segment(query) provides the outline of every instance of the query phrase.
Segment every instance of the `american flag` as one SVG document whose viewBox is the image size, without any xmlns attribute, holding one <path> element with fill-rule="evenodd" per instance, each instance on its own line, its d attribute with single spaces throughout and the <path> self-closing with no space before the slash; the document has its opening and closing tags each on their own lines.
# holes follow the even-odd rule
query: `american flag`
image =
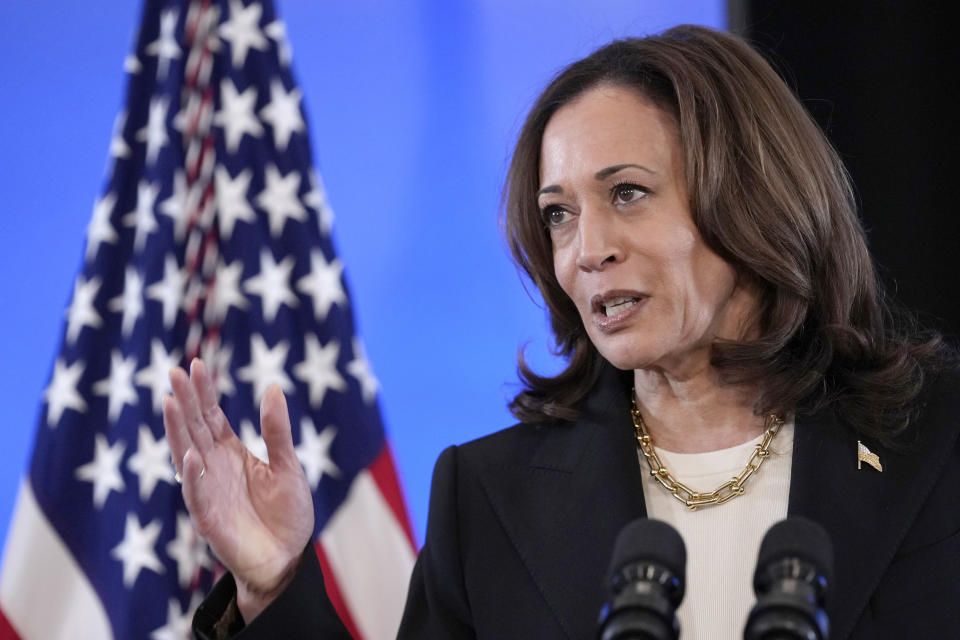
<svg viewBox="0 0 960 640">
<path fill-rule="evenodd" d="M 301 94 L 291 74 L 291 50 L 270 0 L 147 0 L 135 50 L 124 63 L 128 81 L 126 109 L 119 115 L 110 148 L 113 168 L 88 226 L 83 262 L 66 312 L 62 343 L 44 399 L 31 464 L 20 491 L 0 578 L 0 639 L 44 640 L 74 638 L 163 639 L 188 638 L 192 613 L 219 571 L 205 544 L 193 531 L 175 480 L 160 415 L 171 367 L 202 355 L 214 373 L 225 412 L 247 446 L 263 458 L 266 450 L 258 431 L 258 403 L 267 387 L 277 382 L 287 394 L 297 452 L 313 491 L 316 516 L 315 544 L 328 584 L 328 593 L 355 638 L 394 638 L 416 549 L 377 406 L 378 385 L 356 333 L 342 271 L 330 237 L 332 217 L 321 182 L 312 168 Z"/>
</svg>

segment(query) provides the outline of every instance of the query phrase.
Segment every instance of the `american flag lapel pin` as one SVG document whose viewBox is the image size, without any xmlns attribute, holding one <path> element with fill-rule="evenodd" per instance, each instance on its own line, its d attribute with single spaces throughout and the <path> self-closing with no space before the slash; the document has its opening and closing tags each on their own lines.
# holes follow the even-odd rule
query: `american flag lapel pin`
<svg viewBox="0 0 960 640">
<path fill-rule="evenodd" d="M 858 470 L 862 468 L 862 463 L 865 462 L 879 472 L 883 472 L 883 469 L 878 456 L 867 448 L 862 442 L 858 440 L 857 445 L 858 450 L 857 457 L 857 466 Z"/>
</svg>

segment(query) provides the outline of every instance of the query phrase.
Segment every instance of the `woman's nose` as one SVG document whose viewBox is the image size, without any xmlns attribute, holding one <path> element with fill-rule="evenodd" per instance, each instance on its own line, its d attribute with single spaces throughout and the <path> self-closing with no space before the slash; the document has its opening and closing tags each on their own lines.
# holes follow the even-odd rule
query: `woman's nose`
<svg viewBox="0 0 960 640">
<path fill-rule="evenodd" d="M 601 212 L 583 210 L 580 215 L 578 222 L 578 236 L 579 250 L 577 256 L 577 264 L 580 269 L 586 271 L 602 270 L 612 264 L 622 261 L 623 257 L 623 250 L 620 241 L 620 236 L 612 220 Z"/>
</svg>

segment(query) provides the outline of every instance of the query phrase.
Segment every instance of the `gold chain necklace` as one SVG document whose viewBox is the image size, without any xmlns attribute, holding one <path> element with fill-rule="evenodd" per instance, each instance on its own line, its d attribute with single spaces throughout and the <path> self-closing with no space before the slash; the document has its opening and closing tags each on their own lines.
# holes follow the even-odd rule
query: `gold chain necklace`
<svg viewBox="0 0 960 640">
<path fill-rule="evenodd" d="M 638 448 L 647 460 L 650 468 L 650 473 L 671 495 L 693 511 L 700 507 L 722 504 L 744 493 L 747 480 L 758 471 L 769 454 L 769 447 L 773 439 L 778 433 L 784 422 L 783 416 L 776 414 L 769 414 L 766 419 L 766 429 L 761 443 L 756 446 L 744 469 L 739 475 L 724 483 L 711 492 L 697 492 L 673 477 L 671 473 L 664 467 L 657 454 L 639 409 L 634 395 L 631 399 L 631 411 Z"/>
</svg>

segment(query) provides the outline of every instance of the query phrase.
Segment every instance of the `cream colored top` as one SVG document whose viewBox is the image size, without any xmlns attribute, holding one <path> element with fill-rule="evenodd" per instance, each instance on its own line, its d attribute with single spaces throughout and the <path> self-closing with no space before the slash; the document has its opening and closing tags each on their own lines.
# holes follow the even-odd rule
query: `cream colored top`
<svg viewBox="0 0 960 640">
<path fill-rule="evenodd" d="M 759 471 L 748 480 L 744 494 L 724 504 L 690 511 L 646 472 L 644 476 L 643 490 L 648 516 L 668 522 L 680 532 L 686 546 L 687 555 L 685 596 L 678 610 L 682 639 L 687 640 L 741 640 L 747 616 L 755 601 L 752 583 L 760 542 L 770 526 L 786 517 L 790 482 L 794 424 L 792 419 L 785 423 L 770 445 L 771 454 Z M 755 447 L 762 440 L 762 436 L 732 448 L 697 454 L 682 454 L 656 449 L 661 462 L 675 478 L 695 490 L 710 491 L 742 471 Z M 649 471 L 648 463 L 639 452 L 642 469 Z"/>
</svg>

